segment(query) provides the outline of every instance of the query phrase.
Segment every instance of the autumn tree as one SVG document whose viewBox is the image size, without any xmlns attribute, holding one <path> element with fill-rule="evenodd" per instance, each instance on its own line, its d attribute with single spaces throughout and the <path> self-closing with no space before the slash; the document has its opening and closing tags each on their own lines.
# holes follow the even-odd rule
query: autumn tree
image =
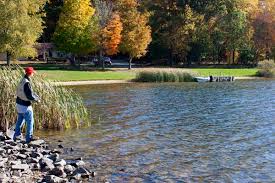
<svg viewBox="0 0 275 183">
<path fill-rule="evenodd" d="M 98 49 L 99 53 L 99 60 L 104 70 L 105 66 L 103 58 L 102 58 L 104 54 L 110 55 L 114 55 L 118 53 L 119 51 L 119 45 L 121 41 L 121 33 L 123 28 L 120 16 L 117 12 L 114 11 L 114 6 L 112 1 L 104 0 L 94 0 L 94 4 L 96 8 L 96 15 L 95 19 L 97 20 L 98 24 L 98 29 L 93 31 L 97 36 L 96 40 L 97 40 Z"/>
<path fill-rule="evenodd" d="M 72 59 L 70 59 L 72 65 L 75 65 L 75 58 L 77 55 L 81 55 L 89 53 L 94 50 L 96 46 L 94 42 L 91 38 L 91 36 L 94 24 L 91 20 L 96 9 L 92 8 L 90 0 L 64 0 L 64 4 L 53 39 L 54 42 L 58 50 L 63 51 L 67 53 L 72 53 Z"/>
<path fill-rule="evenodd" d="M 102 43 L 104 50 L 104 52 L 108 55 L 114 55 L 118 53 L 119 49 L 119 45 L 121 41 L 121 33 L 123 29 L 120 17 L 117 13 L 113 13 L 112 17 L 108 23 L 107 24 L 105 28 L 104 27 L 102 31 L 103 37 L 102 35 L 103 39 Z"/>
<path fill-rule="evenodd" d="M 274 49 L 275 45 L 275 1 L 273 0 L 266 0 L 264 1 L 260 1 L 259 4 L 259 10 L 253 20 L 253 25 L 255 33 L 254 34 L 254 40 L 255 46 L 257 50 L 258 56 L 264 58 L 268 58 L 270 57 L 272 53 L 272 49 Z"/>
<path fill-rule="evenodd" d="M 138 10 L 139 6 L 139 3 L 135 0 L 117 0 L 116 7 L 116 8 L 119 12 L 123 26 L 122 36 L 122 40 L 120 45 L 120 49 L 122 53 L 130 55 L 129 56 L 129 69 L 131 69 L 131 65 L 133 57 L 134 58 L 139 58 L 143 56 L 147 53 L 147 49 L 152 39 L 151 38 L 151 27 L 148 25 L 149 21 L 149 14 L 146 12 L 141 12 Z"/>
<path fill-rule="evenodd" d="M 22 57 L 34 56 L 37 54 L 35 49 L 33 46 L 36 41 L 42 33 L 43 29 L 42 22 L 42 17 L 43 15 L 41 10 L 45 2 L 40 0 L 1 0 L 0 3 L 0 52 L 7 52 L 7 64 L 10 65 L 11 58 Z"/>
</svg>

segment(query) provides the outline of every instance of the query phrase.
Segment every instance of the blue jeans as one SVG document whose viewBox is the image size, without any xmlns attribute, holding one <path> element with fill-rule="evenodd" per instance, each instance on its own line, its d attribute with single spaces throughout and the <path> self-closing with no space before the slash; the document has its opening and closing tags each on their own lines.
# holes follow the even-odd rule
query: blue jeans
<svg viewBox="0 0 275 183">
<path fill-rule="evenodd" d="M 25 113 L 18 113 L 18 118 L 16 123 L 15 132 L 13 139 L 15 140 L 16 138 L 17 137 L 21 135 L 21 129 L 24 123 L 25 120 L 26 124 L 26 143 L 29 143 L 31 140 L 33 133 L 34 120 L 33 115 L 33 111 L 32 109 L 28 109 Z"/>
</svg>

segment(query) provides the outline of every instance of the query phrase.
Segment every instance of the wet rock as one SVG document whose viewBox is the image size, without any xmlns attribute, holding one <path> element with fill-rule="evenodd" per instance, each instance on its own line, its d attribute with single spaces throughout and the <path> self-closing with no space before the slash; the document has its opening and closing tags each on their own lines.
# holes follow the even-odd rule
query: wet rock
<svg viewBox="0 0 275 183">
<path fill-rule="evenodd" d="M 75 168 L 71 165 L 67 165 L 64 167 L 64 171 L 68 174 L 72 174 L 74 172 Z"/>
<path fill-rule="evenodd" d="M 66 175 L 64 171 L 64 168 L 62 167 L 57 167 L 55 168 L 50 171 L 49 170 L 49 175 L 54 175 L 60 177 L 66 177 Z"/>
<path fill-rule="evenodd" d="M 60 154 L 62 152 L 60 150 L 54 149 L 50 151 L 52 152 L 50 153 L 56 153 Z"/>
<path fill-rule="evenodd" d="M 82 167 L 78 168 L 74 171 L 72 175 L 74 176 L 78 174 L 80 174 L 82 178 L 89 178 L 90 174 L 90 172 L 85 168 Z"/>
<path fill-rule="evenodd" d="M 91 175 L 93 177 L 94 177 L 98 174 L 96 172 L 92 172 Z"/>
<path fill-rule="evenodd" d="M 43 140 L 34 140 L 36 141 L 32 141 L 28 144 L 31 146 L 36 147 L 40 146 L 46 142 Z"/>
<path fill-rule="evenodd" d="M 65 166 L 67 164 L 65 160 L 63 159 L 57 161 L 53 164 L 56 166 Z"/>
<path fill-rule="evenodd" d="M 70 151 L 74 151 L 74 147 L 73 149 L 71 146 Z"/>
<path fill-rule="evenodd" d="M 85 162 L 81 160 L 77 160 L 79 161 L 72 162 L 71 165 L 75 167 L 83 167 L 85 164 Z"/>
<path fill-rule="evenodd" d="M 59 154 L 57 153 L 52 154 L 45 157 L 47 157 L 55 162 L 55 161 L 59 160 Z"/>
<path fill-rule="evenodd" d="M 59 144 L 58 147 L 60 148 L 64 148 L 63 145 Z"/>
</svg>

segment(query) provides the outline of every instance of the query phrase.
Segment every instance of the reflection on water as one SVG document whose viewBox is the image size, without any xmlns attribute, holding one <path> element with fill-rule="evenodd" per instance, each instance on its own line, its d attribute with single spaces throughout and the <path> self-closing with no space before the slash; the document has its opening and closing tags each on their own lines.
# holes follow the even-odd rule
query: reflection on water
<svg viewBox="0 0 275 183">
<path fill-rule="evenodd" d="M 245 81 L 230 83 L 202 83 L 156 84 L 136 84 L 97 86 L 73 87 L 73 89 L 81 94 L 90 110 L 94 124 L 89 128 L 64 132 L 41 132 L 40 136 L 45 136 L 53 146 L 58 144 L 57 140 L 63 140 L 65 148 L 75 147 L 75 152 L 66 151 L 67 159 L 81 156 L 92 163 L 93 168 L 99 172 L 100 179 L 112 182 L 234 182 L 238 183 L 253 182 L 275 182 L 275 176 L 274 172 L 275 166 L 275 123 L 274 119 L 275 111 L 275 85 L 274 81 Z"/>
</svg>

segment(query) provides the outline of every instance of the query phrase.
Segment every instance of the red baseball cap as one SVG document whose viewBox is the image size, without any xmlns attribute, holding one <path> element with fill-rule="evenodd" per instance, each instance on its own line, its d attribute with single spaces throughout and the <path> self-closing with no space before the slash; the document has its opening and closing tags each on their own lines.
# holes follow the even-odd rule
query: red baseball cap
<svg viewBox="0 0 275 183">
<path fill-rule="evenodd" d="M 29 67 L 25 68 L 25 73 L 29 75 L 33 73 L 35 73 L 35 71 L 33 67 Z"/>
</svg>

